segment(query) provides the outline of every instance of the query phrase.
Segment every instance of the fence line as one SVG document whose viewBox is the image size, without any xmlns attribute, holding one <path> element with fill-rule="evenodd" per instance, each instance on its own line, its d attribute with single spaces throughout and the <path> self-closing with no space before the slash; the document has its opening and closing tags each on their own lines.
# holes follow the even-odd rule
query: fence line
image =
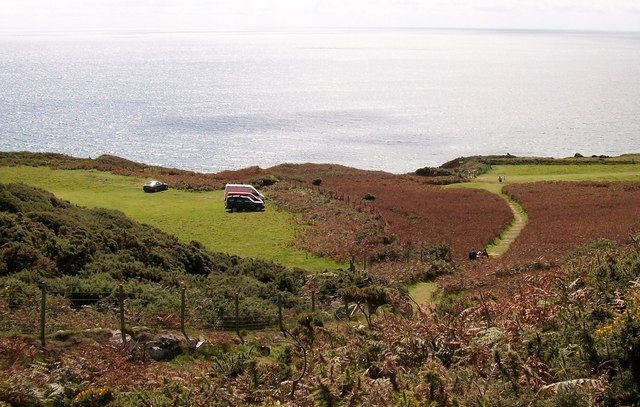
<svg viewBox="0 0 640 407">
<path fill-rule="evenodd" d="M 42 282 L 37 285 L 40 293 L 40 301 L 29 304 L 15 305 L 8 304 L 12 314 L 19 313 L 18 319 L 22 318 L 22 327 L 10 321 L 0 326 L 0 331 L 9 331 L 17 329 L 19 332 L 31 334 L 37 333 L 42 347 L 46 344 L 48 334 L 55 330 L 86 329 L 83 321 L 78 324 L 77 312 L 90 312 L 89 316 L 100 316 L 90 320 L 94 328 L 99 327 L 102 322 L 108 327 L 118 327 L 123 345 L 127 340 L 127 334 L 138 320 L 136 313 L 140 311 L 137 307 L 127 307 L 125 287 L 121 284 L 112 292 L 86 292 L 70 290 L 63 291 L 49 290 L 46 283 Z M 308 301 L 288 310 L 286 319 L 284 311 L 282 294 L 277 297 L 277 316 L 273 318 L 248 318 L 241 315 L 241 309 L 238 292 L 233 297 L 233 315 L 225 315 L 221 313 L 212 321 L 204 322 L 201 315 L 194 317 L 195 304 L 189 304 L 186 287 L 181 287 L 179 292 L 180 306 L 178 314 L 180 332 L 189 340 L 187 329 L 190 321 L 198 321 L 198 326 L 193 328 L 233 331 L 242 339 L 243 331 L 276 328 L 284 332 L 287 320 L 304 311 L 317 311 L 316 293 L 312 291 Z M 176 327 L 175 314 L 166 316 L 172 321 L 161 321 L 161 325 Z M 161 320 L 160 315 L 155 315 L 156 320 Z M 327 307 L 324 311 L 329 311 L 331 307 Z M 144 326 L 153 326 L 151 323 Z"/>
</svg>

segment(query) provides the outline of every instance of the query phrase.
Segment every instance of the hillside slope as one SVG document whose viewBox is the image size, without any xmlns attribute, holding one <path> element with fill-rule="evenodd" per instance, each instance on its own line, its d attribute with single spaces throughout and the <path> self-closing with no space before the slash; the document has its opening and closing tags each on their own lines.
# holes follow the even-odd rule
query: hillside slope
<svg viewBox="0 0 640 407">
<path fill-rule="evenodd" d="M 637 405 L 640 401 L 640 236 L 635 232 L 638 184 L 533 184 L 509 187 L 508 191 L 530 210 L 534 227 L 514 243 L 513 252 L 527 255 L 483 261 L 458 261 L 453 265 L 440 258 L 433 262 L 402 258 L 367 269 L 368 276 L 343 270 L 312 275 L 272 263 L 209 252 L 196 242 L 182 243 L 153 227 L 133 222 L 117 211 L 79 208 L 47 192 L 18 184 L 0 185 L 0 328 L 0 401 L 14 405 L 329 405 L 412 406 L 423 405 Z M 390 214 L 396 209 L 386 199 L 394 194 L 398 178 L 349 170 L 351 179 L 330 166 L 322 173 L 312 166 L 292 167 L 298 179 L 279 180 L 280 188 L 303 197 L 298 208 L 309 208 L 318 202 L 329 202 L 324 211 L 334 226 L 351 226 L 379 218 L 361 207 L 360 199 L 335 198 L 339 191 L 321 192 L 308 186 L 314 179 L 300 176 L 321 176 L 326 189 L 351 189 L 356 197 L 366 190 Z M 137 329 L 178 330 L 179 290 L 184 286 L 188 293 L 189 327 L 204 334 L 209 342 L 201 354 L 186 353 L 172 363 L 150 361 L 139 347 L 118 348 L 100 331 L 86 329 L 105 322 L 114 309 L 114 292 L 122 283 L 127 294 L 127 321 Z M 243 322 L 277 321 L 278 297 L 285 306 L 287 335 L 264 329 L 244 343 L 218 331 L 208 331 L 225 315 L 234 314 L 234 298 L 240 302 Z M 448 272 L 437 281 L 445 288 L 437 304 L 410 312 L 393 301 L 404 293 L 387 282 L 421 279 Z M 44 281 L 50 290 L 48 345 L 42 348 L 34 338 L 39 281 Z M 430 187 L 416 184 L 411 180 L 408 196 L 417 196 Z M 80 291 L 95 294 L 81 303 L 69 294 Z M 404 203 L 404 219 L 421 216 Z M 423 222 L 406 222 L 403 229 L 418 231 Z M 351 302 L 338 308 L 327 306 L 340 297 Z M 377 285 L 366 286 L 388 271 L 390 278 Z M 455 212 L 442 211 L 452 223 L 458 221 Z M 307 222 L 327 222 L 313 212 Z M 302 302 L 315 298 L 316 312 Z M 354 221 L 340 224 L 343 212 Z M 386 221 L 383 238 L 393 225 Z M 359 237 L 355 229 L 345 240 Z M 587 211 L 600 218 L 590 222 Z M 552 240 L 567 235 L 566 243 Z"/>
</svg>

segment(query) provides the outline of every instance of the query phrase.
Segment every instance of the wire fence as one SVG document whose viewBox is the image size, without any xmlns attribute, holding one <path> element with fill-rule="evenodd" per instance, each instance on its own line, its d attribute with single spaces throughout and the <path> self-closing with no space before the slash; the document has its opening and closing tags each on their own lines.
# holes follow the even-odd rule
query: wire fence
<svg viewBox="0 0 640 407">
<path fill-rule="evenodd" d="M 322 188 L 319 184 L 310 186 L 302 181 L 293 181 L 294 187 L 301 188 L 308 188 L 331 199 L 339 200 L 352 205 L 359 210 L 368 212 L 374 215 L 382 226 L 389 227 L 388 223 L 380 211 L 376 207 L 373 202 L 374 197 L 368 194 L 363 197 L 357 198 L 351 197 L 350 195 L 323 187 Z"/>
<path fill-rule="evenodd" d="M 246 331 L 272 329 L 284 330 L 285 326 L 303 312 L 322 312 L 326 315 L 340 317 L 342 306 L 336 292 L 329 296 L 334 301 L 319 303 L 314 292 L 298 298 L 294 307 L 285 308 L 281 294 L 277 299 L 276 312 L 266 312 L 257 314 L 243 306 L 238 294 L 233 295 L 233 303 L 231 307 L 216 307 L 211 304 L 202 304 L 201 297 L 190 298 L 186 288 L 174 289 L 167 289 L 161 299 L 156 298 L 156 302 L 164 304 L 162 309 L 140 302 L 135 292 L 127 292 L 122 285 L 112 292 L 81 292 L 72 290 L 64 291 L 49 290 L 44 283 L 32 289 L 29 299 L 17 301 L 8 295 L 0 296 L 0 332 L 33 335 L 38 336 L 43 346 L 49 336 L 60 332 L 99 329 L 108 329 L 121 332 L 124 343 L 127 335 L 135 329 L 166 330 L 179 330 L 188 338 L 190 334 L 200 330 L 215 331 L 235 331 L 241 338 Z"/>
</svg>

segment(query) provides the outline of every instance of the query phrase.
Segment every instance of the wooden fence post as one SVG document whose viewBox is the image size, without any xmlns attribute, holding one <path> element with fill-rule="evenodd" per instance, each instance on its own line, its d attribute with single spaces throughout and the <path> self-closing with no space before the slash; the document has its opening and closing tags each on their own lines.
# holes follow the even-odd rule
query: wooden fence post
<svg viewBox="0 0 640 407">
<path fill-rule="evenodd" d="M 40 283 L 41 295 L 41 299 L 40 322 L 40 341 L 42 346 L 45 346 L 45 335 L 46 313 L 46 284 L 43 282 Z"/>
<path fill-rule="evenodd" d="M 315 291 L 312 291 L 311 294 L 311 307 L 312 313 L 315 313 Z"/>
<path fill-rule="evenodd" d="M 223 331 L 225 326 L 224 321 L 224 309 L 221 305 L 218 310 L 218 318 L 220 322 L 221 331 L 222 329 Z M 215 327 L 214 328 L 215 330 Z"/>
<path fill-rule="evenodd" d="M 185 289 L 184 284 L 181 288 L 181 331 L 188 343 L 189 338 L 187 335 L 185 331 L 185 307 L 186 309 L 185 303 L 186 287 Z"/>
<path fill-rule="evenodd" d="M 125 321 L 124 302 L 124 291 L 123 284 L 119 284 L 119 296 L 120 318 L 120 327 L 123 345 L 126 345 Z"/>
<path fill-rule="evenodd" d="M 244 340 L 242 336 L 240 331 L 239 318 L 239 297 L 238 293 L 236 293 L 234 298 L 235 310 L 235 326 L 236 332 L 242 344 L 244 344 Z"/>
<path fill-rule="evenodd" d="M 284 332 L 283 316 L 282 307 L 282 295 L 280 294 L 278 294 L 278 316 L 279 330 L 282 332 Z"/>
<path fill-rule="evenodd" d="M 348 321 L 350 321 L 349 306 L 349 305 L 348 301 L 345 301 L 344 303 L 346 319 Z"/>
</svg>

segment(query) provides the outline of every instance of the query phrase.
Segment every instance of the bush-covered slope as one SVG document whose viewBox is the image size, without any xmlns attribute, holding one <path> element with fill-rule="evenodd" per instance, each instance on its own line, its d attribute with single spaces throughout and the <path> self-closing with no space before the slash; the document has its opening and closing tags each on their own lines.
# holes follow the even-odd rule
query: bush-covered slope
<svg viewBox="0 0 640 407">
<path fill-rule="evenodd" d="M 134 223 L 119 212 L 100 209 L 81 209 L 46 192 L 20 184 L 0 185 L 0 203 L 2 226 L 0 241 L 3 262 L 0 269 L 4 275 L 26 270 L 37 270 L 45 277 L 77 274 L 82 271 L 91 270 L 108 259 L 113 269 L 121 269 L 121 264 L 136 264 L 140 271 L 129 277 L 142 277 L 152 280 L 160 280 L 162 272 L 185 272 L 191 274 L 207 275 L 213 271 L 225 270 L 226 265 L 224 260 L 204 251 L 195 243 L 188 245 L 181 244 L 174 238 L 153 227 Z"/>
<path fill-rule="evenodd" d="M 235 294 L 239 293 L 246 319 L 272 322 L 276 316 L 278 294 L 283 295 L 288 306 L 293 306 L 307 274 L 302 270 L 291 270 L 275 263 L 209 252 L 198 241 L 186 244 L 154 227 L 132 221 L 119 212 L 110 210 L 81 208 L 59 199 L 47 192 L 20 184 L 0 184 L 0 277 L 5 279 L 7 287 L 18 287 L 23 283 L 33 285 L 41 281 L 45 281 L 52 291 L 61 292 L 72 290 L 93 293 L 113 293 L 122 283 L 136 299 L 145 298 L 145 305 L 159 304 L 164 300 L 158 294 L 160 288 L 167 290 L 184 286 L 189 289 L 191 301 L 201 305 L 198 319 L 212 322 L 221 312 L 231 315 Z M 178 311 L 161 307 L 155 309 L 159 314 Z"/>
</svg>

